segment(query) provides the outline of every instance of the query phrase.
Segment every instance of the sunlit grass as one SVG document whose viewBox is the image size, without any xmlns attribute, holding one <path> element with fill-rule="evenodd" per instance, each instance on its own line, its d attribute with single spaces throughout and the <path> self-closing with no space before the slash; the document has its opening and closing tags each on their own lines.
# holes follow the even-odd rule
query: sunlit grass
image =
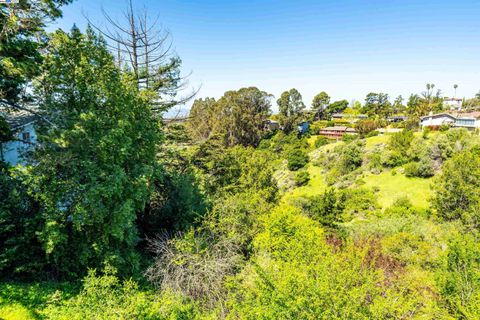
<svg viewBox="0 0 480 320">
<path fill-rule="evenodd" d="M 377 175 L 373 174 L 367 174 L 363 179 L 365 183 L 364 187 L 374 188 L 378 188 L 378 192 L 377 192 L 379 204 L 384 208 L 388 207 L 401 197 L 408 197 L 414 206 L 421 208 L 426 208 L 430 207 L 429 200 L 432 194 L 431 191 L 430 186 L 432 179 L 418 178 L 409 178 L 400 173 L 392 174 L 393 171 L 386 171 Z"/>
</svg>

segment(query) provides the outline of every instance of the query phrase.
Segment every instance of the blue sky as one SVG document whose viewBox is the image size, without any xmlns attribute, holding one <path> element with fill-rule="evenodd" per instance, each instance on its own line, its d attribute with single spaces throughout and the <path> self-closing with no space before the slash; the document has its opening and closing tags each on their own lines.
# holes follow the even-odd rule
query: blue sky
<svg viewBox="0 0 480 320">
<path fill-rule="evenodd" d="M 400 94 L 407 98 L 410 93 L 423 91 L 426 83 L 433 83 L 447 96 L 453 96 L 453 84 L 458 83 L 457 97 L 471 97 L 480 90 L 480 1 L 461 0 L 453 1 L 406 0 L 398 1 L 320 1 L 175 1 L 133 0 L 136 6 L 146 6 L 153 15 L 160 14 L 162 24 L 171 31 L 175 49 L 183 61 L 183 72 L 192 74 L 189 79 L 191 87 L 201 87 L 198 97 L 212 96 L 218 97 L 228 90 L 249 86 L 256 86 L 278 97 L 282 91 L 295 87 L 303 94 L 305 104 L 309 105 L 314 95 L 324 89 L 333 99 L 362 100 L 368 92 L 388 92 L 392 98 Z M 115 18 L 127 4 L 122 0 L 78 0 L 64 8 L 64 17 L 49 28 L 69 29 L 75 22 L 81 29 L 87 25 L 82 13 L 89 16 L 91 20 L 101 24 L 103 20 L 100 10 L 102 6 Z"/>
</svg>

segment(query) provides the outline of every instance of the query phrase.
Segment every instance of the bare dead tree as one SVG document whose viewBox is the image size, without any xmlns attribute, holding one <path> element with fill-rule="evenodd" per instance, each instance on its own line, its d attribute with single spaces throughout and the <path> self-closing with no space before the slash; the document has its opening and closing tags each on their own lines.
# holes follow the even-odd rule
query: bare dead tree
<svg viewBox="0 0 480 320">
<path fill-rule="evenodd" d="M 198 301 L 202 301 L 212 308 L 222 301 L 226 293 L 224 283 L 226 277 L 233 274 L 242 262 L 242 258 L 239 247 L 232 241 L 228 239 L 215 237 L 208 234 L 203 234 L 187 235 L 188 246 L 186 247 L 183 233 L 172 238 L 166 233 L 152 240 L 149 240 L 150 250 L 157 255 L 154 263 L 146 272 L 147 279 L 162 289 L 168 288 L 182 293 Z"/>
<path fill-rule="evenodd" d="M 151 101 L 153 111 L 164 111 L 178 104 L 184 103 L 192 98 L 196 92 L 191 93 L 183 97 L 178 97 L 178 92 L 186 88 L 188 84 L 186 77 L 182 77 L 180 73 L 181 61 L 172 48 L 172 43 L 170 32 L 159 24 L 159 15 L 152 19 L 146 8 L 139 10 L 134 8 L 132 0 L 128 0 L 126 9 L 120 21 L 113 18 L 102 8 L 106 23 L 103 27 L 95 24 L 87 18 L 90 24 L 106 38 L 108 46 L 116 56 L 117 64 L 131 73 L 137 85 L 140 90 L 149 90 L 155 94 Z"/>
</svg>

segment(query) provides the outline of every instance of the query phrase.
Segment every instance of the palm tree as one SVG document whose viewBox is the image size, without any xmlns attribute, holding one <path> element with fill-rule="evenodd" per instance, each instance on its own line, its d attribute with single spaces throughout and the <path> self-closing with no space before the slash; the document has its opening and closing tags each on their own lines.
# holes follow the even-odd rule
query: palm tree
<svg viewBox="0 0 480 320">
<path fill-rule="evenodd" d="M 454 98 L 456 98 L 456 89 L 458 88 L 458 84 L 454 84 L 453 88 L 454 86 L 455 95 L 454 93 Z"/>
</svg>

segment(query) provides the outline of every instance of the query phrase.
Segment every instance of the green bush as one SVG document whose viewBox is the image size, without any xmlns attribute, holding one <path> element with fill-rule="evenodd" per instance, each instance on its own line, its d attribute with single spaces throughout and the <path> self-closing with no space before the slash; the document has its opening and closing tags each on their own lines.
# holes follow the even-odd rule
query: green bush
<svg viewBox="0 0 480 320">
<path fill-rule="evenodd" d="M 57 296 L 42 313 L 47 318 L 53 320 L 72 320 L 95 319 L 103 320 L 112 319 L 185 319 L 185 320 L 194 319 L 197 315 L 198 311 L 194 304 L 178 295 L 168 292 L 157 294 L 153 292 L 140 290 L 138 284 L 132 280 L 121 281 L 113 274 L 107 270 L 106 274 L 99 276 L 95 276 L 95 271 L 91 270 L 88 275 L 84 280 L 84 285 L 82 291 L 76 296 L 67 300 L 62 299 L 60 291 Z"/>
<path fill-rule="evenodd" d="M 342 137 L 342 141 L 346 142 L 347 143 L 358 139 L 358 135 L 352 134 L 343 134 Z"/>
<path fill-rule="evenodd" d="M 423 159 L 419 162 L 411 162 L 407 164 L 404 166 L 404 170 L 405 176 L 410 177 L 418 177 L 425 178 L 433 176 L 434 174 L 433 162 L 430 159 L 426 158 L 428 159 Z"/>
<path fill-rule="evenodd" d="M 297 186 L 302 186 L 308 184 L 308 183 L 310 179 L 310 175 L 308 171 L 304 170 L 299 170 L 295 175 L 294 181 Z"/>
<path fill-rule="evenodd" d="M 304 167 L 309 161 L 309 158 L 307 153 L 300 149 L 295 149 L 291 151 L 290 151 L 287 158 L 287 165 L 288 169 L 292 171 L 296 171 Z"/>
<path fill-rule="evenodd" d="M 366 138 L 377 136 L 379 135 L 379 131 L 375 130 L 373 131 L 372 131 L 366 134 L 365 137 Z"/>
<path fill-rule="evenodd" d="M 329 139 L 323 136 L 318 136 L 316 140 L 315 141 L 315 148 L 319 148 L 329 143 L 330 142 Z"/>
</svg>

